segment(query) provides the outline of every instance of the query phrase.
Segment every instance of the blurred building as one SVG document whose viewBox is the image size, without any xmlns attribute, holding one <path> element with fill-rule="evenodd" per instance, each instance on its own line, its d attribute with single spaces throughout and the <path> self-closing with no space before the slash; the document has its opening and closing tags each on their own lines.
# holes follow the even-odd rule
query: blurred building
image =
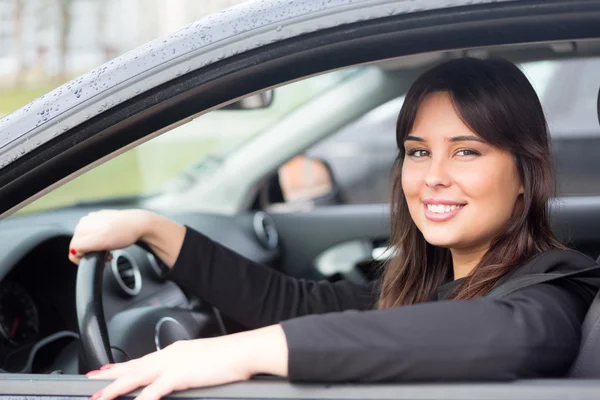
<svg viewBox="0 0 600 400">
<path fill-rule="evenodd" d="M 166 35 L 208 14 L 241 3 L 246 0 L 0 0 L 0 87 L 55 78 L 61 80 L 88 70 L 110 59 L 152 39 Z"/>
</svg>

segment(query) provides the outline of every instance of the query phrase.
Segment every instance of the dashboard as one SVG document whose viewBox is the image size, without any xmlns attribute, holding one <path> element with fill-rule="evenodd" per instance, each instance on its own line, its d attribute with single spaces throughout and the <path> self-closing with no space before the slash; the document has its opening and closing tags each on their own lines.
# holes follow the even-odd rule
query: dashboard
<svg viewBox="0 0 600 400">
<path fill-rule="evenodd" d="M 0 372 L 37 373 L 63 372 L 77 374 L 78 338 L 75 297 L 77 267 L 68 260 L 68 250 L 73 231 L 79 219 L 95 209 L 79 208 L 60 210 L 28 216 L 16 216 L 0 222 Z M 200 301 L 190 293 L 184 293 L 176 284 L 162 279 L 155 257 L 140 247 L 134 245 L 127 248 L 113 251 L 111 261 L 107 262 L 103 278 L 103 305 L 107 322 L 121 312 L 141 307 L 167 307 L 190 309 Z M 278 257 L 277 233 L 267 214 L 259 212 L 235 217 L 211 214 L 166 215 L 200 232 L 256 262 L 273 265 Z"/>
</svg>

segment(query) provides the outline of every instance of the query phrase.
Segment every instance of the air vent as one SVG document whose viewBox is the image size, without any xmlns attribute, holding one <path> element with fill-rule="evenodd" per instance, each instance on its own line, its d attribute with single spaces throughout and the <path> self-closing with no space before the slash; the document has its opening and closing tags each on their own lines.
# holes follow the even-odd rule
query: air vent
<svg viewBox="0 0 600 400">
<path fill-rule="evenodd" d="M 255 233 L 259 241 L 265 248 L 270 249 L 275 249 L 278 245 L 278 234 L 274 222 L 270 216 L 263 211 L 255 213 L 253 221 L 253 225 Z"/>
<path fill-rule="evenodd" d="M 148 252 L 146 255 L 147 259 L 155 278 L 160 281 L 164 281 L 165 273 L 167 269 L 167 267 L 161 267 L 162 261 L 156 258 L 152 253 Z"/>
<path fill-rule="evenodd" d="M 120 289 L 122 289 L 124 293 L 130 296 L 135 296 L 140 292 L 142 285 L 141 273 L 138 266 L 132 257 L 128 254 L 122 251 L 115 251 L 113 254 L 113 258 L 111 262 L 111 267 L 113 275 Z"/>
</svg>

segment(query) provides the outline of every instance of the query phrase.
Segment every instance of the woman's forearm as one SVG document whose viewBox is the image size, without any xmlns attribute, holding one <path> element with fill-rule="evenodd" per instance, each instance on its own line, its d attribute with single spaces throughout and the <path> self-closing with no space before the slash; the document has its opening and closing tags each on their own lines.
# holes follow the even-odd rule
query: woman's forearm
<svg viewBox="0 0 600 400">
<path fill-rule="evenodd" d="M 239 340 L 242 347 L 242 351 L 246 373 L 250 376 L 258 374 L 266 374 L 284 377 L 288 377 L 288 348 L 285 333 L 279 324 L 237 334 L 230 336 L 240 335 Z"/>
<path fill-rule="evenodd" d="M 185 226 L 157 214 L 150 212 L 141 210 L 140 227 L 140 239 L 149 245 L 158 257 L 170 268 L 175 264 L 183 243 L 186 231 Z"/>
</svg>

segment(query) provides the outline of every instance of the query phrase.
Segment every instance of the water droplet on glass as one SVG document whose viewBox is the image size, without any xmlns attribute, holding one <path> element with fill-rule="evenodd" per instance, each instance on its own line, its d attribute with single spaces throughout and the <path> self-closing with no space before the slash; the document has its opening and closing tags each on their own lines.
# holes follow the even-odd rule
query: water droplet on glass
<svg viewBox="0 0 600 400">
<path fill-rule="evenodd" d="M 26 149 L 22 148 L 21 147 L 20 152 L 22 155 L 25 154 L 25 150 Z"/>
<path fill-rule="evenodd" d="M 284 28 L 282 27 L 284 26 L 280 25 L 278 27 L 277 25 L 276 31 L 279 32 Z"/>
<path fill-rule="evenodd" d="M 139 94 L 141 90 L 139 88 L 134 91 L 136 92 L 134 93 Z"/>
</svg>

